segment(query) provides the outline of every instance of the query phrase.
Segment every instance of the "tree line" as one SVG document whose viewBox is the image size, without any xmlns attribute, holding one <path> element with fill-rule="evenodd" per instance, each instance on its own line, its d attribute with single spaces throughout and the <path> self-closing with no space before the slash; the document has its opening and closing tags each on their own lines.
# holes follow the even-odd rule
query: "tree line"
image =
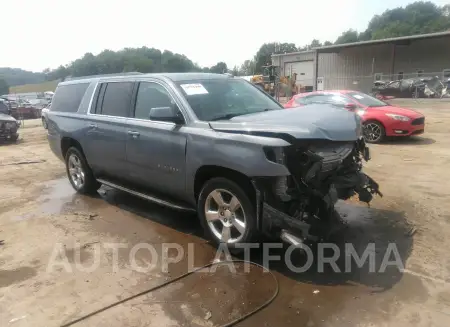
<svg viewBox="0 0 450 327">
<path fill-rule="evenodd" d="M 97 55 L 89 53 L 67 65 L 62 65 L 55 69 L 46 69 L 40 73 L 36 73 L 10 68 L 0 68 L 0 96 L 9 86 L 33 83 L 37 83 L 47 80 L 63 80 L 70 76 L 75 77 L 91 75 L 127 72 L 155 73 L 162 72 L 205 72 L 220 73 L 229 72 L 235 75 L 251 75 L 262 73 L 263 66 L 271 62 L 271 55 L 312 49 L 322 46 L 372 40 L 393 37 L 412 35 L 450 30 L 450 5 L 438 6 L 429 1 L 417 1 L 406 6 L 387 10 L 380 15 L 376 15 L 369 21 L 367 29 L 361 32 L 351 29 L 344 32 L 333 42 L 329 41 L 322 42 L 314 38 L 308 45 L 298 46 L 294 43 L 281 43 L 275 42 L 263 44 L 252 58 L 244 61 L 241 66 L 230 67 L 224 62 L 220 62 L 210 67 L 201 67 L 185 56 L 181 54 L 146 47 L 136 48 L 128 48 L 118 51 L 105 50 Z"/>
</svg>

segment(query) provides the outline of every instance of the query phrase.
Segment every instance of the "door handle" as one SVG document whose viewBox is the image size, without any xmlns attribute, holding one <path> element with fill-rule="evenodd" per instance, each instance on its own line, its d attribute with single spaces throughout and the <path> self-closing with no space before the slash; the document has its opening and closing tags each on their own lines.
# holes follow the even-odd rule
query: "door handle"
<svg viewBox="0 0 450 327">
<path fill-rule="evenodd" d="M 133 138 L 137 138 L 140 134 L 139 132 L 135 131 L 128 131 L 128 135 L 132 136 Z"/>
</svg>

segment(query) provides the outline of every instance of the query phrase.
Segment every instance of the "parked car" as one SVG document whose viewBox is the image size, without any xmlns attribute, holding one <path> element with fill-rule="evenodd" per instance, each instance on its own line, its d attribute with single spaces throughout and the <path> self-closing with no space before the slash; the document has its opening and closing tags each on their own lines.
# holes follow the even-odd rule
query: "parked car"
<svg viewBox="0 0 450 327">
<path fill-rule="evenodd" d="M 330 91 L 303 93 L 296 95 L 285 104 L 285 108 L 292 108 L 309 104 L 328 103 L 354 112 L 359 115 L 362 119 L 365 141 L 371 143 L 376 143 L 380 142 L 387 136 L 403 137 L 417 135 L 424 133 L 425 125 L 425 116 L 415 110 L 393 106 L 383 101 L 369 95 L 360 92 L 348 90 L 340 90 L 338 91 Z"/>
<path fill-rule="evenodd" d="M 437 77 L 419 77 L 415 78 L 411 78 L 387 82 L 382 82 L 378 81 L 374 82 L 374 87 L 372 90 L 372 95 L 377 98 L 383 100 L 394 98 L 421 98 L 426 97 L 430 98 L 438 97 L 442 97 L 444 94 L 445 83 Z"/>
<path fill-rule="evenodd" d="M 17 132 L 20 125 L 20 123 L 13 117 L 4 113 L 0 113 L 0 140 L 5 141 L 9 141 L 13 142 L 17 141 L 17 140 L 19 136 L 18 132 Z"/>
<path fill-rule="evenodd" d="M 372 91 L 373 96 L 382 99 L 386 99 L 387 97 L 396 98 L 414 98 L 425 97 L 424 91 L 425 89 L 425 83 L 419 78 L 410 78 L 412 79 L 407 79 L 391 81 L 387 83 L 380 85 L 374 87 Z"/>
<path fill-rule="evenodd" d="M 352 113 L 327 105 L 312 106 L 308 109 L 286 110 L 274 99 L 245 80 L 221 74 L 187 73 L 147 74 L 117 77 L 97 77 L 63 82 L 58 85 L 50 109 L 47 113 L 49 145 L 54 153 L 65 162 L 68 179 L 76 191 L 82 193 L 96 192 L 102 184 L 115 188 L 174 209 L 196 211 L 208 236 L 216 243 L 225 242 L 230 248 L 259 239 L 257 235 L 266 234 L 296 244 L 305 238 L 316 239 L 323 236 L 336 219 L 334 205 L 338 199 L 346 199 L 358 193 L 360 201 L 370 202 L 374 194 L 379 194 L 378 184 L 362 172 L 362 161 L 370 159 L 369 150 L 361 137 L 360 118 Z"/>
<path fill-rule="evenodd" d="M 11 111 L 7 100 L 5 100 L 2 98 L 0 98 L 0 112 L 1 114 L 10 115 Z"/>
<path fill-rule="evenodd" d="M 41 116 L 42 124 L 45 130 L 46 129 L 48 128 L 47 117 L 46 118 L 47 113 L 50 109 L 51 103 L 48 104 L 48 105 L 41 110 Z"/>
</svg>

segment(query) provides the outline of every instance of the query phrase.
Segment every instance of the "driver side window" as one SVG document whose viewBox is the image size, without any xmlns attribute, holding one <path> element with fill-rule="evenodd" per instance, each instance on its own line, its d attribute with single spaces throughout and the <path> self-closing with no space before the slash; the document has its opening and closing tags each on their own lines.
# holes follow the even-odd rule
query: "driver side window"
<svg viewBox="0 0 450 327">
<path fill-rule="evenodd" d="M 148 82 L 140 82 L 137 94 L 134 114 L 134 118 L 143 119 L 150 119 L 149 117 L 151 108 L 166 107 L 172 106 L 172 99 L 165 88 L 158 83 Z"/>
</svg>

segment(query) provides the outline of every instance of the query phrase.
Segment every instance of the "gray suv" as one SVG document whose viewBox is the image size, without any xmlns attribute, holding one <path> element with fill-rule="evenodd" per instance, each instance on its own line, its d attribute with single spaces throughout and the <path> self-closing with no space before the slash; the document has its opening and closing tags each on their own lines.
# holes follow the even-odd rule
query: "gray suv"
<svg viewBox="0 0 450 327">
<path fill-rule="evenodd" d="M 307 238 L 313 240 L 323 237 L 337 219 L 334 206 L 338 199 L 346 199 L 358 193 L 360 201 L 369 202 L 374 194 L 379 193 L 377 184 L 361 171 L 362 161 L 369 159 L 369 152 L 362 138 L 359 116 L 331 105 L 314 105 L 297 109 L 285 109 L 269 95 L 245 80 L 226 75 L 197 73 L 173 73 L 169 74 L 138 74 L 131 76 L 94 77 L 60 83 L 53 98 L 50 110 L 47 114 L 49 144 L 53 152 L 65 162 L 69 180 L 76 191 L 82 193 L 96 192 L 102 184 L 118 189 L 174 209 L 196 211 L 208 236 L 217 243 L 227 243 L 231 248 L 257 240 L 264 234 L 297 244 Z"/>
</svg>

